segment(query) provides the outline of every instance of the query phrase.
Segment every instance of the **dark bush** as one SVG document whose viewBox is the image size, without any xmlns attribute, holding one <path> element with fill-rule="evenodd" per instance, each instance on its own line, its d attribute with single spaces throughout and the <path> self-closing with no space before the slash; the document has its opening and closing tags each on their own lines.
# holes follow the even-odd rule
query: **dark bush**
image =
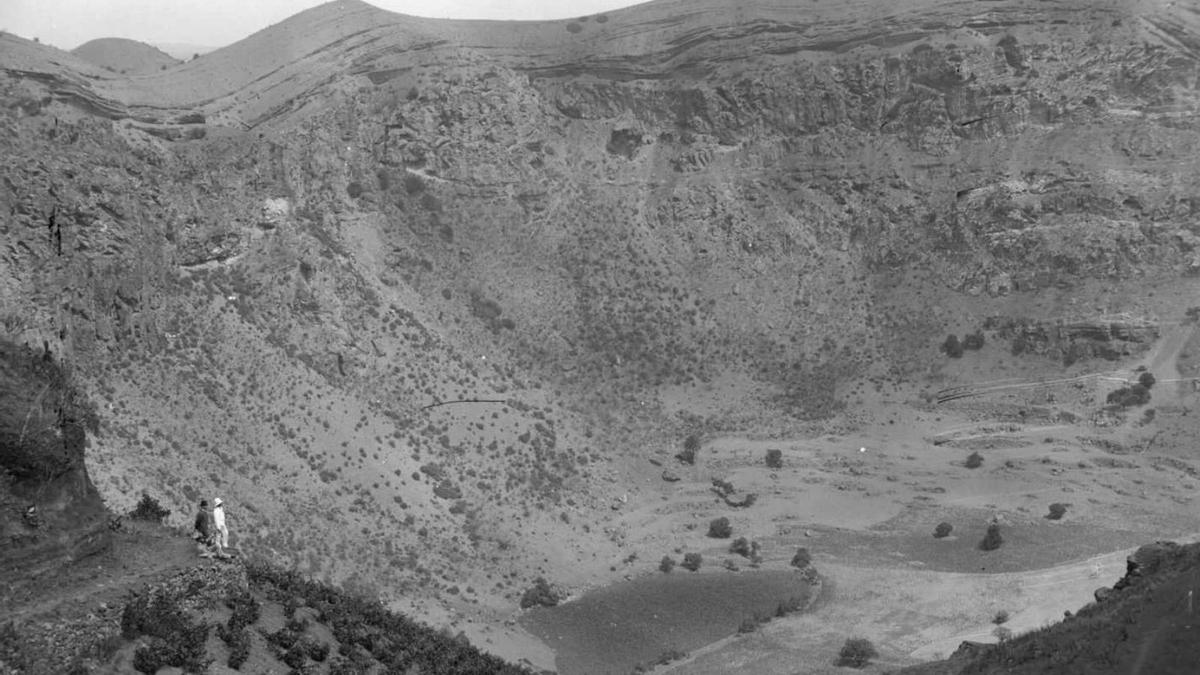
<svg viewBox="0 0 1200 675">
<path fill-rule="evenodd" d="M 1005 610 L 999 610 L 993 618 L 992 621 L 994 624 L 999 625 L 1006 623 L 1010 619 L 1009 613 Z"/>
<path fill-rule="evenodd" d="M 525 591 L 520 601 L 520 608 L 525 609 L 539 605 L 549 607 L 557 605 L 560 599 L 544 578 L 540 577 L 535 580 L 534 585 Z"/>
<path fill-rule="evenodd" d="M 347 186 L 347 195 L 353 199 L 356 199 L 361 196 L 364 191 L 362 184 L 357 181 L 352 181 Z"/>
<path fill-rule="evenodd" d="M 732 527 L 727 517 L 721 517 L 711 520 L 707 536 L 711 538 L 718 538 L 722 539 L 730 537 L 732 533 Z"/>
<path fill-rule="evenodd" d="M 858 668 L 863 668 L 874 658 L 878 656 L 877 650 L 869 640 L 864 638 L 848 638 L 839 652 L 839 659 L 836 665 Z"/>
<path fill-rule="evenodd" d="M 934 538 L 945 538 L 952 532 L 953 526 L 947 522 L 941 522 L 935 527 L 934 534 Z"/>
<path fill-rule="evenodd" d="M 1156 382 L 1156 378 L 1152 373 L 1147 371 L 1140 374 L 1137 382 L 1147 390 L 1151 389 Z"/>
<path fill-rule="evenodd" d="M 1150 401 L 1150 393 L 1147 387 L 1139 383 L 1128 387 L 1123 387 L 1114 391 L 1109 393 L 1106 398 L 1106 403 L 1119 406 L 1123 408 L 1144 404 Z"/>
<path fill-rule="evenodd" d="M 190 672 L 202 672 L 205 668 L 203 660 L 208 631 L 207 625 L 196 624 L 181 611 L 177 601 L 162 594 L 137 596 L 123 609 L 121 623 L 123 637 L 131 640 L 143 635 L 150 636 L 150 641 L 134 652 L 134 667 L 141 673 L 155 673 L 163 667 L 170 666 L 178 667 Z"/>
<path fill-rule="evenodd" d="M 739 626 L 738 631 L 739 634 L 746 634 L 754 632 L 758 629 L 759 625 L 758 619 L 753 617 L 748 617 L 743 620 Z"/>
<path fill-rule="evenodd" d="M 965 461 L 966 468 L 974 469 L 980 467 L 983 462 L 983 457 L 977 452 L 972 452 Z"/>
<path fill-rule="evenodd" d="M 1054 503 L 1049 506 L 1049 512 L 1046 518 L 1052 520 L 1060 520 L 1066 513 L 1068 505 L 1063 503 Z"/>
<path fill-rule="evenodd" d="M 727 497 L 735 491 L 735 487 L 729 482 L 719 478 L 713 478 L 711 482 L 714 491 L 723 498 Z"/>
<path fill-rule="evenodd" d="M 227 664 L 230 668 L 237 670 L 244 664 L 250 654 L 250 634 L 244 627 L 236 630 L 230 630 L 225 624 L 217 627 L 217 636 L 227 644 L 229 652 Z"/>
<path fill-rule="evenodd" d="M 980 330 L 974 333 L 965 335 L 961 343 L 964 350 L 979 350 L 984 346 L 985 342 L 984 335 Z"/>
<path fill-rule="evenodd" d="M 410 195 L 416 195 L 422 193 L 425 189 L 425 185 L 424 181 L 420 175 L 406 172 L 403 182 L 405 192 Z"/>
<path fill-rule="evenodd" d="M 572 21 L 566 25 L 566 29 L 569 33 L 576 34 L 582 31 L 584 29 L 580 23 Z"/>
<path fill-rule="evenodd" d="M 692 433 L 685 438 L 682 451 L 674 456 L 681 462 L 690 465 L 694 465 L 696 454 L 700 447 L 701 441 L 699 435 Z"/>
<path fill-rule="evenodd" d="M 672 571 L 676 564 L 675 560 L 669 556 L 665 556 L 660 560 L 659 570 L 664 573 L 669 573 Z"/>
<path fill-rule="evenodd" d="M 988 526 L 984 539 L 980 543 L 980 549 L 986 551 L 990 551 L 998 549 L 1003 543 L 1003 538 L 1000 532 L 1000 526 L 994 522 Z"/>
<path fill-rule="evenodd" d="M 767 466 L 772 469 L 780 469 L 783 467 L 782 452 L 778 449 L 767 449 L 765 461 Z"/>
<path fill-rule="evenodd" d="M 1023 335 L 1017 335 L 1012 339 L 1010 353 L 1014 356 L 1018 356 L 1024 353 L 1028 349 L 1028 345 L 1027 341 Z"/>
<path fill-rule="evenodd" d="M 747 558 L 752 558 L 757 554 L 759 547 L 757 542 L 747 540 L 745 537 L 739 537 L 731 543 L 729 551 Z"/>
<path fill-rule="evenodd" d="M 136 507 L 128 514 L 131 519 L 149 522 L 161 523 L 170 515 L 171 511 L 162 506 L 159 502 L 147 493 L 143 493 L 141 500 L 137 503 Z"/>
<path fill-rule="evenodd" d="M 702 557 L 700 553 L 693 552 L 685 554 L 681 566 L 690 571 L 695 572 L 702 566 Z"/>
<path fill-rule="evenodd" d="M 794 567 L 801 569 L 807 568 L 811 563 L 811 556 L 807 548 L 801 546 L 793 557 L 790 564 Z"/>
<path fill-rule="evenodd" d="M 963 347 L 956 335 L 950 333 L 941 346 L 941 350 L 948 356 L 952 358 L 960 358 L 964 352 Z"/>
</svg>

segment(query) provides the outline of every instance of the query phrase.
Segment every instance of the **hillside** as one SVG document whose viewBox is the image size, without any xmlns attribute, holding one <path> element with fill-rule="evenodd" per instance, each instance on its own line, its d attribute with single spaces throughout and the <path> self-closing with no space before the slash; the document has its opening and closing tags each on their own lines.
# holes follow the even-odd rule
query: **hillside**
<svg viewBox="0 0 1200 675">
<path fill-rule="evenodd" d="M 1192 671 L 1200 658 L 1200 647 L 1194 639 L 1193 593 L 1200 554 L 1200 545 L 1180 546 L 1171 542 L 1161 542 L 1143 547 L 1129 558 L 1127 574 L 1112 587 L 1097 589 L 1096 600 L 1055 624 L 1008 639 L 997 646 L 965 643 L 951 658 L 943 662 L 903 669 L 897 675 L 919 675 L 1009 673 L 1016 675 L 1049 673 L 1102 675 L 1109 673 L 1183 673 Z"/>
<path fill-rule="evenodd" d="M 138 75 L 164 70 L 179 63 L 179 60 L 150 45 L 138 41 L 121 38 L 100 38 L 85 43 L 73 49 L 71 53 L 98 66 L 117 73 L 131 75 Z"/>
<path fill-rule="evenodd" d="M 182 516 L 202 497 L 226 500 L 236 546 L 455 633 L 508 660 L 552 668 L 554 655 L 519 627 L 518 598 L 540 576 L 573 594 L 654 569 L 661 556 L 703 551 L 715 568 L 730 551 L 698 525 L 721 515 L 762 546 L 763 565 L 786 567 L 798 545 L 811 548 L 838 595 L 817 608 L 674 666 L 679 671 L 824 672 L 848 631 L 868 634 L 896 669 L 948 653 L 1005 608 L 1025 630 L 1078 606 L 1096 584 L 1133 545 L 1192 534 L 1196 479 L 1197 276 L 1199 14 L 1186 3 L 950 1 L 740 4 L 666 0 L 565 22 L 482 22 L 422 20 L 351 1 L 328 3 L 169 70 L 127 76 L 10 35 L 0 35 L 0 145 L 9 161 L 0 170 L 0 325 L 9 344 L 35 346 L 68 369 L 96 414 L 86 453 L 86 472 L 110 510 L 125 513 L 147 491 Z M 1003 522 L 1007 545 L 985 554 L 977 546 L 988 523 Z M 939 521 L 954 525 L 950 537 L 930 536 Z M 692 462 L 675 459 L 689 436 Z M 713 496 L 716 478 L 737 491 Z"/>
</svg>

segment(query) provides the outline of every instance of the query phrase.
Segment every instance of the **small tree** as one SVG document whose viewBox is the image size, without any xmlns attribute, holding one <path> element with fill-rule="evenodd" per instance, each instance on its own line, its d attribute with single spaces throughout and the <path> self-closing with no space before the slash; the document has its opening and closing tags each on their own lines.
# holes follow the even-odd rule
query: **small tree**
<svg viewBox="0 0 1200 675">
<path fill-rule="evenodd" d="M 154 498 L 147 493 L 143 493 L 142 497 L 136 506 L 129 514 L 130 519 L 160 523 L 170 515 L 171 511 L 163 506 Z"/>
<path fill-rule="evenodd" d="M 799 569 L 806 569 L 811 563 L 811 556 L 806 547 L 800 547 L 792 559 L 790 565 Z"/>
<path fill-rule="evenodd" d="M 675 560 L 669 556 L 663 556 L 659 565 L 659 570 L 664 573 L 669 573 L 672 571 L 676 564 Z"/>
<path fill-rule="evenodd" d="M 848 638 L 839 652 L 839 660 L 836 665 L 858 668 L 863 668 L 874 658 L 878 656 L 878 652 L 872 643 L 867 638 Z"/>
<path fill-rule="evenodd" d="M 1156 382 L 1155 376 L 1150 372 L 1147 371 L 1140 374 L 1138 378 L 1138 383 L 1144 387 L 1147 390 L 1151 389 Z"/>
<path fill-rule="evenodd" d="M 699 553 L 693 552 L 685 554 L 681 566 L 690 571 L 695 572 L 702 566 L 702 555 Z"/>
<path fill-rule="evenodd" d="M 952 532 L 953 526 L 947 522 L 941 522 L 935 527 L 934 534 L 934 538 L 945 538 Z"/>
<path fill-rule="evenodd" d="M 979 468 L 983 462 L 983 457 L 977 452 L 972 452 L 967 458 L 965 462 L 965 467 L 972 469 Z"/>
<path fill-rule="evenodd" d="M 952 358 L 960 358 L 963 354 L 964 350 L 962 345 L 957 336 L 953 334 L 949 334 L 941 346 L 942 351 Z"/>
<path fill-rule="evenodd" d="M 980 542 L 980 549 L 986 551 L 990 551 L 998 549 L 1003 543 L 1003 538 L 1000 532 L 1000 526 L 994 522 L 988 526 L 984 539 Z"/>
<path fill-rule="evenodd" d="M 782 453 L 780 449 L 768 449 L 766 453 L 766 466 L 772 469 L 781 469 L 783 466 Z"/>
<path fill-rule="evenodd" d="M 539 605 L 548 607 L 552 607 L 558 604 L 560 598 L 553 590 L 544 578 L 540 577 L 535 580 L 534 585 L 525 591 L 520 601 L 520 607 L 524 609 Z"/>
<path fill-rule="evenodd" d="M 759 546 L 757 542 L 750 541 L 743 537 L 739 537 L 731 543 L 729 550 L 733 553 L 740 555 L 746 558 L 753 558 L 757 553 Z"/>
<path fill-rule="evenodd" d="M 1046 518 L 1052 520 L 1060 520 L 1066 513 L 1068 505 L 1063 503 L 1054 503 L 1049 506 L 1049 512 Z"/>
<path fill-rule="evenodd" d="M 1150 393 L 1148 388 L 1139 382 L 1129 387 L 1123 387 L 1109 393 L 1106 398 L 1107 403 L 1119 406 L 1123 408 L 1142 405 L 1150 401 Z"/>
<path fill-rule="evenodd" d="M 713 538 L 718 538 L 722 539 L 731 537 L 732 531 L 732 527 L 727 517 L 721 517 L 711 520 L 707 536 Z"/>
<path fill-rule="evenodd" d="M 683 450 L 675 456 L 679 461 L 694 466 L 696 454 L 699 449 L 701 444 L 700 438 L 696 433 L 691 433 L 685 439 L 683 445 Z"/>
</svg>

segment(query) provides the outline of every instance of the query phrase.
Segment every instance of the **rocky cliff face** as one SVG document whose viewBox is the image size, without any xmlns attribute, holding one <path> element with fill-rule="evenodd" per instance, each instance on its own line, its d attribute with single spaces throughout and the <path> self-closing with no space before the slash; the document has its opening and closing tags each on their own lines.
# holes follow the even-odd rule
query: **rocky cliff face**
<svg viewBox="0 0 1200 675">
<path fill-rule="evenodd" d="M 3 563 L 4 579 L 9 589 L 66 560 L 77 560 L 103 549 L 108 544 L 108 515 L 88 474 L 84 459 L 88 428 L 95 429 L 95 413 L 51 355 L 44 350 L 40 352 L 0 341 L 0 519 L 0 559 Z"/>
<path fill-rule="evenodd" d="M 980 319 L 952 308 L 961 296 L 1037 295 L 1095 280 L 1193 273 L 1195 267 L 1197 45 L 1189 36 L 1198 16 L 1185 6 L 1006 2 L 921 3 L 886 14 L 868 3 L 737 10 L 663 2 L 584 20 L 503 26 L 411 19 L 354 3 L 331 3 L 166 75 L 127 80 L 55 63 L 50 51 L 5 36 L 4 112 L 4 273 L 0 293 L 8 339 L 48 344 L 75 365 L 101 410 L 96 457 L 102 493 L 115 502 L 157 484 L 177 506 L 218 493 L 244 509 L 232 519 L 245 542 L 340 580 L 358 572 L 389 588 L 417 587 L 458 595 L 465 561 L 490 559 L 569 570 L 572 552 L 551 561 L 530 536 L 613 545 L 620 533 L 580 523 L 580 511 L 607 503 L 614 448 L 667 438 L 687 425 L 719 426 L 743 412 L 663 414 L 660 393 L 737 374 L 755 383 L 737 405 L 801 420 L 826 419 L 845 407 L 849 388 L 866 377 L 904 379 L 924 367 L 948 326 Z M 479 571 L 477 597 L 513 592 Z M 319 42 L 298 59 L 279 50 L 305 40 Z"/>
</svg>

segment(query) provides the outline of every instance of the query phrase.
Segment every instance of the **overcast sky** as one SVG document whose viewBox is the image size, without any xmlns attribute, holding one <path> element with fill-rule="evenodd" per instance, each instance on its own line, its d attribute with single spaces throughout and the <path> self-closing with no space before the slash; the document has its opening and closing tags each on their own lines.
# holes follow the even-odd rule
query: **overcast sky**
<svg viewBox="0 0 1200 675">
<path fill-rule="evenodd" d="M 123 37 L 150 43 L 185 43 L 215 47 L 227 45 L 312 6 L 322 4 L 323 0 L 0 0 L 0 29 L 65 49 L 71 49 L 89 40 L 102 37 Z M 636 4 L 638 0 L 366 0 L 372 4 L 387 10 L 428 17 L 527 20 L 569 18 Z"/>
</svg>

